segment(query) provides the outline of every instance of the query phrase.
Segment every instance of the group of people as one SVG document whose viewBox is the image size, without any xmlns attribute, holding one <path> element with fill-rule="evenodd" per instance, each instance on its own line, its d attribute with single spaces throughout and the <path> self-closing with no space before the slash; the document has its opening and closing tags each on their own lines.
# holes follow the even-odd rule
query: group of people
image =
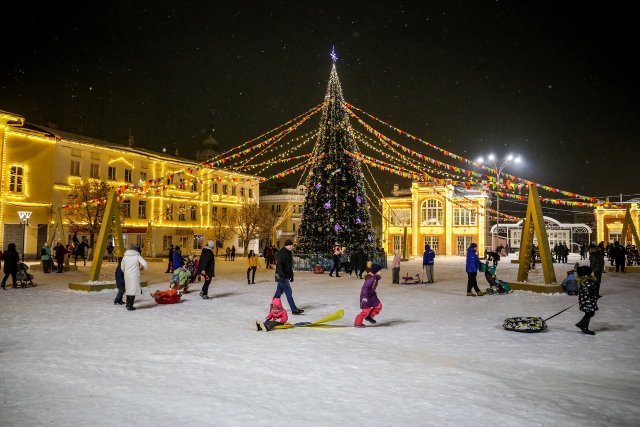
<svg viewBox="0 0 640 427">
<path fill-rule="evenodd" d="M 266 246 L 263 251 L 263 255 L 265 262 L 266 268 L 269 269 L 273 269 L 275 265 L 275 260 L 278 249 L 274 246 Z"/>
<path fill-rule="evenodd" d="M 553 251 L 554 255 L 554 258 L 555 262 L 560 263 L 567 263 L 568 261 L 569 249 L 566 244 L 565 242 L 558 244 L 554 245 Z"/>
<path fill-rule="evenodd" d="M 257 330 L 269 331 L 287 321 L 288 315 L 281 302 L 281 295 L 285 293 L 292 314 L 297 315 L 301 314 L 305 311 L 297 307 L 294 300 L 291 285 L 294 279 L 292 250 L 293 242 L 288 238 L 276 255 L 275 267 L 276 291 L 270 305 L 270 309 L 265 321 L 256 323 Z M 378 273 L 382 268 L 379 264 L 372 264 L 364 280 L 360 295 L 360 305 L 361 311 L 354 320 L 354 327 L 365 327 L 364 320 L 373 324 L 377 323 L 375 319 L 382 309 L 382 304 L 377 295 L 377 287 L 381 277 Z"/>
<path fill-rule="evenodd" d="M 362 279 L 362 275 L 366 270 L 369 260 L 367 253 L 361 248 L 355 251 L 350 250 L 338 244 L 334 244 L 332 251 L 332 258 L 333 264 L 329 274 L 332 278 L 335 271 L 335 277 L 340 277 L 339 272 L 342 270 L 351 277 L 355 274 L 356 277 Z"/>
<path fill-rule="evenodd" d="M 230 246 L 232 247 L 227 247 L 225 251 L 225 261 L 233 261 L 235 260 L 236 250 L 235 245 Z"/>
<path fill-rule="evenodd" d="M 627 248 L 623 246 L 617 240 L 612 244 L 608 244 L 605 249 L 606 254 L 610 260 L 611 266 L 615 264 L 616 272 L 625 272 L 625 268 L 627 252 Z"/>
</svg>

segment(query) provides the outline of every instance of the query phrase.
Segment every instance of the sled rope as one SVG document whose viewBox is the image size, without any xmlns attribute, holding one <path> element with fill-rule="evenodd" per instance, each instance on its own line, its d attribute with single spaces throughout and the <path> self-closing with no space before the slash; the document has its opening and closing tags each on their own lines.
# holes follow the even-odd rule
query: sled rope
<svg viewBox="0 0 640 427">
<path fill-rule="evenodd" d="M 577 302 L 570 306 L 551 316 L 543 320 L 545 321 L 545 322 L 560 314 L 578 304 Z"/>
</svg>

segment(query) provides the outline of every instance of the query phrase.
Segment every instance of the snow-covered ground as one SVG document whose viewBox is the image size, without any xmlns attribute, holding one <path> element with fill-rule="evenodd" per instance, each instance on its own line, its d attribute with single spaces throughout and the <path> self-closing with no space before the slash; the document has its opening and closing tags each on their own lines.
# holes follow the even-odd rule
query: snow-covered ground
<svg viewBox="0 0 640 427">
<path fill-rule="evenodd" d="M 597 335 L 585 336 L 573 325 L 582 317 L 576 306 L 548 322 L 548 332 L 528 335 L 505 331 L 501 324 L 506 317 L 526 315 L 547 317 L 574 303 L 577 297 L 519 292 L 508 295 L 467 297 L 463 257 L 437 257 L 435 285 L 391 285 L 390 270 L 384 270 L 378 294 L 384 306 L 377 326 L 361 329 L 353 328 L 362 280 L 299 272 L 293 284 L 296 303 L 306 311 L 303 316 L 290 316 L 292 321 L 312 321 L 344 307 L 346 313 L 335 328 L 278 330 L 267 333 L 254 331 L 253 321 L 265 317 L 275 287 L 272 270 L 258 269 L 256 285 L 246 286 L 244 257 L 232 262 L 219 261 L 208 302 L 199 298 L 197 291 L 184 297 L 179 305 L 156 305 L 148 291 L 168 288 L 166 264 L 154 264 L 142 275 L 153 285 L 135 300 L 138 310 L 131 312 L 113 304 L 115 289 L 90 294 L 67 290 L 67 282 L 87 280 L 89 267 L 63 274 L 36 272 L 37 288 L 0 290 L 0 426 L 70 425 L 75 426 L 175 426 L 179 425 L 252 426 L 298 425 L 305 426 L 625 426 L 640 425 L 640 341 L 637 323 L 640 300 L 640 274 L 604 274 L 599 311 L 590 324 Z M 507 280 L 515 278 L 517 265 L 501 261 L 497 276 Z M 420 272 L 420 259 L 403 263 L 401 274 Z M 569 264 L 555 266 L 560 281 L 577 258 L 572 257 Z M 112 277 L 113 265 L 106 265 L 102 279 Z M 488 286 L 482 275 L 478 281 L 482 289 Z"/>
</svg>

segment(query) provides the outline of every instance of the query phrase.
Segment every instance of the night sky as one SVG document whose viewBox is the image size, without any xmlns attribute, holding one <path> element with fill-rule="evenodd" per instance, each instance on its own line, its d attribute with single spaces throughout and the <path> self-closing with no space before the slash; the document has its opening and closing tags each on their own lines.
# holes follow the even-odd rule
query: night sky
<svg viewBox="0 0 640 427">
<path fill-rule="evenodd" d="M 640 151 L 636 142 L 640 132 L 637 31 L 632 23 L 635 16 L 627 2 L 527 1 L 409 2 L 378 1 L 342 2 L 282 1 L 164 2 L 130 1 L 48 5 L 32 9 L 17 9 L 3 18 L 4 48 L 0 81 L 0 109 L 23 115 L 33 124 L 57 123 L 57 128 L 122 143 L 131 131 L 139 147 L 192 155 L 211 131 L 224 148 L 234 147 L 300 114 L 323 100 L 331 67 L 329 52 L 334 44 L 339 58 L 337 66 L 346 100 L 393 125 L 474 161 L 480 154 L 513 152 L 522 155 L 525 163 L 506 171 L 534 181 L 591 196 L 640 194 L 638 182 Z M 382 173 L 379 182 L 386 188 L 401 178 Z M 422 146 L 398 141 L 429 154 Z"/>
</svg>

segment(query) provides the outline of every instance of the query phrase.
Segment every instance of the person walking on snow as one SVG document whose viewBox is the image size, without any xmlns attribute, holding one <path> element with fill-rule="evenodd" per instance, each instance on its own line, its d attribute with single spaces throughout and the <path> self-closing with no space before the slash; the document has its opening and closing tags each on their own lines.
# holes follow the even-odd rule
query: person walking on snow
<svg viewBox="0 0 640 427">
<path fill-rule="evenodd" d="M 60 242 L 58 242 L 54 249 L 55 258 L 57 263 L 57 273 L 63 273 L 64 269 L 64 259 L 67 252 L 67 250 L 65 246 Z"/>
<path fill-rule="evenodd" d="M 248 256 L 247 260 L 248 264 L 247 275 L 247 279 L 248 285 L 255 284 L 255 276 L 257 268 L 261 266 L 260 265 L 259 259 L 255 254 L 253 250 L 250 250 Z M 252 273 L 251 280 L 250 279 L 250 273 Z"/>
<path fill-rule="evenodd" d="M 280 325 L 286 323 L 288 319 L 288 315 L 285 309 L 283 308 L 282 303 L 280 298 L 273 298 L 270 306 L 270 310 L 263 323 L 256 322 L 256 327 L 258 331 L 263 331 L 267 332 L 273 330 L 274 326 Z"/>
<path fill-rule="evenodd" d="M 293 243 L 289 238 L 285 242 L 283 247 L 277 252 L 276 259 L 275 279 L 277 283 L 277 288 L 273 298 L 280 298 L 283 292 L 285 294 L 291 309 L 292 314 L 297 315 L 302 314 L 305 310 L 298 309 L 293 298 L 290 282 L 293 282 L 294 277 L 293 268 L 293 260 L 292 253 Z"/>
<path fill-rule="evenodd" d="M 204 275 L 205 281 L 201 289 L 200 296 L 205 300 L 210 298 L 208 295 L 208 289 L 213 277 L 215 277 L 215 259 L 213 251 L 214 244 L 215 244 L 213 240 L 209 240 L 206 246 L 202 250 L 198 264 L 198 269 L 203 277 Z"/>
<path fill-rule="evenodd" d="M 430 247 L 430 245 L 425 245 L 425 250 L 423 256 L 423 267 L 425 270 L 427 281 L 427 283 L 434 283 L 434 265 L 435 253 Z"/>
<path fill-rule="evenodd" d="M 41 258 L 42 263 L 43 273 L 50 273 L 52 268 L 52 257 L 51 250 L 46 242 L 45 242 L 42 247 L 40 252 Z"/>
<path fill-rule="evenodd" d="M 7 249 L 3 255 L 4 265 L 3 269 L 5 274 L 1 284 L 2 289 L 6 289 L 5 285 L 8 277 L 11 276 L 12 280 L 12 287 L 17 288 L 16 276 L 17 270 L 17 266 L 20 260 L 20 256 L 16 249 L 16 243 L 9 243 Z"/>
<path fill-rule="evenodd" d="M 123 297 L 125 293 L 126 289 L 125 278 L 121 263 L 122 261 L 122 257 L 117 257 L 118 264 L 115 271 L 115 280 L 117 287 L 118 291 L 116 296 L 114 300 L 114 305 L 124 305 Z"/>
<path fill-rule="evenodd" d="M 381 276 L 377 274 L 382 268 L 379 264 L 372 264 L 370 271 L 365 277 L 360 296 L 360 304 L 361 312 L 356 317 L 354 323 L 354 327 L 364 328 L 363 319 L 373 324 L 377 323 L 374 317 L 379 314 L 382 309 L 382 304 L 377 296 L 376 289 Z"/>
<path fill-rule="evenodd" d="M 466 263 L 466 270 L 468 277 L 467 292 L 467 296 L 482 296 L 486 294 L 480 290 L 477 285 L 477 278 L 476 278 L 479 265 L 479 258 L 477 252 L 477 244 L 472 242 L 470 246 L 467 250 Z M 472 290 L 476 290 L 476 294 L 473 293 Z"/>
<path fill-rule="evenodd" d="M 589 330 L 589 324 L 591 319 L 595 314 L 598 309 L 597 303 L 598 297 L 596 291 L 595 279 L 591 275 L 592 271 L 591 267 L 585 266 L 580 266 L 577 271 L 578 275 L 579 295 L 579 310 L 584 312 L 584 316 L 576 325 L 576 327 L 580 328 L 583 334 L 591 335 L 595 335 L 595 332 Z"/>
<path fill-rule="evenodd" d="M 121 268 L 124 272 L 126 296 L 126 302 L 127 310 L 131 311 L 135 310 L 134 305 L 135 297 L 138 292 L 142 293 L 141 287 L 140 272 L 148 268 L 148 264 L 136 249 L 136 244 L 130 244 L 128 249 L 124 254 L 121 264 Z"/>
<path fill-rule="evenodd" d="M 394 258 L 392 262 L 392 284 L 399 284 L 400 278 L 400 272 L 401 258 L 399 250 L 395 250 L 394 254 Z"/>
</svg>

